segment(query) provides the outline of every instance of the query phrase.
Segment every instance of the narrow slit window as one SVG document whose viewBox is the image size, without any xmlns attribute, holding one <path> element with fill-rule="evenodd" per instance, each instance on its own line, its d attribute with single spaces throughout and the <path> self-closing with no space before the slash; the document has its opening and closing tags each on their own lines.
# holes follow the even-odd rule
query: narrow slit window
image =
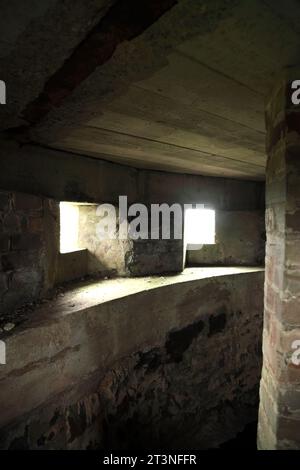
<svg viewBox="0 0 300 470">
<path fill-rule="evenodd" d="M 210 209 L 196 208 L 187 209 L 185 216 L 185 239 L 188 250 L 190 245 L 194 245 L 215 244 L 215 211 Z"/>
<path fill-rule="evenodd" d="M 60 202 L 60 253 L 67 253 L 79 250 L 79 209 L 77 205 L 73 203 L 65 202 Z"/>
</svg>

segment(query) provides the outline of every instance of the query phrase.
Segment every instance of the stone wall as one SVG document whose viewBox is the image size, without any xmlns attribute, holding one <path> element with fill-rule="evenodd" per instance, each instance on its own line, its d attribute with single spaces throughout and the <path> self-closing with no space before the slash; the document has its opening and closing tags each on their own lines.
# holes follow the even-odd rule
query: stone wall
<svg viewBox="0 0 300 470">
<path fill-rule="evenodd" d="M 2 449 L 83 449 L 92 448 L 121 449 L 202 449 L 215 447 L 232 437 L 257 417 L 258 392 L 261 364 L 261 340 L 264 272 L 256 270 L 233 270 L 223 268 L 223 273 L 206 277 L 201 270 L 163 280 L 158 278 L 111 280 L 75 289 L 39 308 L 24 325 L 3 337 L 7 346 L 7 365 L 0 367 L 0 401 L 5 404 L 0 416 L 0 444 Z"/>
</svg>

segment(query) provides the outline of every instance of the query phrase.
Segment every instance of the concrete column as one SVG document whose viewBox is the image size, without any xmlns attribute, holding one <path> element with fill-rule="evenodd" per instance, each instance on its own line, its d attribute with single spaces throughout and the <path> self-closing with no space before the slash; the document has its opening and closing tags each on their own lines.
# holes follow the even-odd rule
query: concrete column
<svg viewBox="0 0 300 470">
<path fill-rule="evenodd" d="M 300 349 L 294 341 L 300 341 L 300 105 L 294 105 L 291 98 L 294 91 L 291 87 L 293 80 L 300 79 L 300 70 L 291 70 L 289 75 L 279 80 L 272 93 L 266 107 L 267 147 L 268 156 L 266 182 L 266 221 L 267 235 L 263 351 L 264 359 L 260 391 L 260 401 L 258 435 L 258 448 L 263 449 L 300 449 L 300 364 Z"/>
</svg>

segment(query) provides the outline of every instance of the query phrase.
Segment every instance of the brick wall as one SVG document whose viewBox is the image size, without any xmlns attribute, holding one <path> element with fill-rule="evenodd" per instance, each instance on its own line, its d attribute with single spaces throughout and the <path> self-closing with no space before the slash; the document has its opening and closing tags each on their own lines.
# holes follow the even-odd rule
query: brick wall
<svg viewBox="0 0 300 470">
<path fill-rule="evenodd" d="M 295 340 L 300 340 L 300 253 L 299 249 L 300 237 L 300 196 L 299 192 L 300 178 L 299 152 L 300 146 L 300 109 L 293 106 L 290 99 L 291 91 L 289 79 L 278 80 L 266 108 L 268 162 L 267 167 L 266 192 L 266 217 L 267 239 L 263 347 L 264 361 L 260 392 L 260 405 L 258 435 L 258 444 L 260 449 L 300 449 L 300 365 L 292 361 L 293 350 L 292 345 Z M 299 71 L 295 72 L 291 68 L 290 73 L 299 79 Z"/>
<path fill-rule="evenodd" d="M 39 197 L 15 192 L 0 191 L 0 310 L 2 316 L 12 312 L 19 307 L 38 298 L 44 290 L 51 286 L 52 282 L 49 272 L 50 267 L 49 258 L 51 250 L 47 254 L 51 225 L 49 218 L 50 209 L 50 201 Z"/>
</svg>

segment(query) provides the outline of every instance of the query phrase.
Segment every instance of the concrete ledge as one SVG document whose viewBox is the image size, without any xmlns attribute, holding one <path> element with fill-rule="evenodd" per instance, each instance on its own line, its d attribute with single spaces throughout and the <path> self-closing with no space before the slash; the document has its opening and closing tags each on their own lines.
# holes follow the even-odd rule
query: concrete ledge
<svg viewBox="0 0 300 470">
<path fill-rule="evenodd" d="M 208 337 L 215 333 L 227 331 L 234 336 L 239 316 L 243 314 L 246 320 L 253 315 L 261 322 L 262 316 L 263 286 L 264 273 L 262 268 L 226 268 L 191 268 L 176 276 L 109 280 L 87 284 L 80 284 L 56 299 L 36 310 L 29 321 L 4 337 L 7 349 L 7 364 L 0 366 L 0 400 L 2 407 L 0 418 L 0 428 L 10 424 L 28 414 L 54 400 L 57 395 L 75 390 L 96 376 L 100 380 L 110 368 L 120 360 L 140 351 L 164 347 L 170 331 L 180 331 L 188 326 L 203 323 L 203 330 Z M 253 372 L 249 387 L 254 387 L 259 378 Z M 252 348 L 252 338 L 246 348 Z M 239 331 L 237 338 L 245 333 Z M 258 335 L 253 330 L 250 335 Z"/>
<path fill-rule="evenodd" d="M 44 321 L 51 322 L 67 315 L 85 311 L 105 303 L 140 293 L 163 288 L 169 286 L 174 286 L 184 283 L 188 283 L 225 276 L 254 273 L 264 271 L 264 268 L 258 267 L 197 267 L 193 268 L 188 268 L 179 274 L 163 276 L 155 276 L 132 278 L 121 278 L 91 282 L 76 283 L 74 288 L 70 289 L 60 297 L 35 311 L 34 316 L 27 327 L 36 326 Z"/>
</svg>

